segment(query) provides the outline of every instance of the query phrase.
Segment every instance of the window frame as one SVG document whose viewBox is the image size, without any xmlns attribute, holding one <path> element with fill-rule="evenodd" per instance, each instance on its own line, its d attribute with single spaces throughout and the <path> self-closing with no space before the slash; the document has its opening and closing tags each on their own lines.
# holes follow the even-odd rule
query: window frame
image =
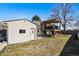
<svg viewBox="0 0 79 59">
<path fill-rule="evenodd" d="M 24 29 L 19 29 L 19 33 L 21 34 L 25 34 L 26 32 L 26 30 Z"/>
</svg>

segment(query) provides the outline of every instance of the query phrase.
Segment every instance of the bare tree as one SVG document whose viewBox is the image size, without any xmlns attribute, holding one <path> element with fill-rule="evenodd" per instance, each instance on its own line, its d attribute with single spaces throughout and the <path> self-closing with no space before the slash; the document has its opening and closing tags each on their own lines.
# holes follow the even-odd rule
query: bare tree
<svg viewBox="0 0 79 59">
<path fill-rule="evenodd" d="M 72 10 L 72 8 L 73 4 L 65 3 L 63 4 L 58 4 L 58 6 L 52 9 L 52 13 L 51 17 L 54 18 L 58 18 L 60 20 L 64 30 L 64 33 L 66 31 L 66 27 L 67 25 L 71 26 L 71 20 L 72 22 L 75 18 L 76 20 L 76 17 L 73 17 Z"/>
</svg>

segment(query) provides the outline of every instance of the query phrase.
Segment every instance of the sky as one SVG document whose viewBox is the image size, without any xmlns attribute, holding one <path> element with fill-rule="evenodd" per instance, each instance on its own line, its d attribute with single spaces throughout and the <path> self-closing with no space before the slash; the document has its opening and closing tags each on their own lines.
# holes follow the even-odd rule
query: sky
<svg viewBox="0 0 79 59">
<path fill-rule="evenodd" d="M 29 20 L 31 20 L 34 15 L 38 15 L 41 19 L 41 20 L 45 20 L 50 17 L 51 13 L 51 9 L 55 7 L 57 4 L 49 3 L 0 3 L 0 21 L 6 20 L 10 20 L 17 19 L 25 18 Z M 79 4 L 76 4 L 73 8 L 74 12 L 75 10 L 77 15 L 79 12 L 78 13 L 79 9 Z"/>
</svg>

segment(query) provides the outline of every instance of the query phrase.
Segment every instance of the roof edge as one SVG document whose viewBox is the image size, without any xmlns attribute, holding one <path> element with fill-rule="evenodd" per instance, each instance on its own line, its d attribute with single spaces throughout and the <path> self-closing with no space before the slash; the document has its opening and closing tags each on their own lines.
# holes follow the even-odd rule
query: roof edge
<svg viewBox="0 0 79 59">
<path fill-rule="evenodd" d="M 2 21 L 3 22 L 10 22 L 17 21 L 24 20 L 29 22 L 35 25 L 37 24 L 35 24 L 31 21 L 25 18 L 21 18 L 21 19 L 10 20 Z"/>
</svg>

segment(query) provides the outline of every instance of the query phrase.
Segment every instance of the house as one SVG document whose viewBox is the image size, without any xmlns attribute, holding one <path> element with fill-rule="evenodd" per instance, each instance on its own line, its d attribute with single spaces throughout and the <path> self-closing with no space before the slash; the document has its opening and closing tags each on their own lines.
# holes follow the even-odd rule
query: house
<svg viewBox="0 0 79 59">
<path fill-rule="evenodd" d="M 42 31 L 40 30 L 42 30 L 41 25 L 42 21 L 33 20 L 32 22 L 37 26 L 37 36 L 41 36 L 42 35 Z"/>
<path fill-rule="evenodd" d="M 14 20 L 4 21 L 3 20 L 0 31 L 2 33 L 2 37 L 4 37 L 4 41 L 5 41 L 9 44 L 11 44 L 23 42 L 36 39 L 37 35 L 37 26 L 33 23 L 30 21 L 26 19 L 18 19 Z"/>
<path fill-rule="evenodd" d="M 33 40 L 37 38 L 38 36 L 48 34 L 54 34 L 62 32 L 61 31 L 61 21 L 56 18 L 52 19 L 43 21 L 35 21 L 37 20 L 30 21 L 26 19 L 21 19 L 11 20 L 0 22 L 0 35 L 1 33 L 0 38 L 1 36 L 0 40 L 2 41 L 5 41 L 9 44 L 11 44 L 23 42 Z"/>
<path fill-rule="evenodd" d="M 47 20 L 46 20 L 41 23 L 42 27 L 42 30 L 44 34 L 53 34 L 60 33 L 61 30 L 60 29 L 61 23 L 60 25 L 61 21 L 56 18 L 53 19 Z"/>
</svg>

